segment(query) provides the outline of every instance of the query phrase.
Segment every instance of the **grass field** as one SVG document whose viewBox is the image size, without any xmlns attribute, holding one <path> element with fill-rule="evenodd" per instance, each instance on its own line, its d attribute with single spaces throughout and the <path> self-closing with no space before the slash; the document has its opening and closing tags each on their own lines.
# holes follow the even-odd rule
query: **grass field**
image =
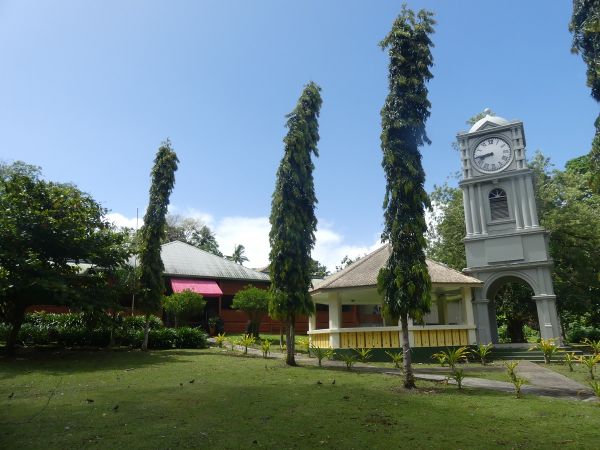
<svg viewBox="0 0 600 450">
<path fill-rule="evenodd" d="M 597 404 L 532 397 L 517 399 L 507 394 L 470 390 L 459 392 L 456 387 L 420 382 L 418 391 L 408 392 L 400 388 L 401 380 L 394 376 L 307 367 L 287 368 L 281 361 L 236 356 L 218 349 L 203 350 L 178 350 L 144 353 L 137 351 L 111 352 L 62 351 L 33 353 L 11 361 L 0 359 L 0 448 L 214 448 L 300 448 L 379 449 L 404 447 L 419 448 L 598 448 L 600 408 Z"/>
<path fill-rule="evenodd" d="M 555 371 L 561 374 L 581 383 L 582 384 L 587 386 L 591 379 L 588 368 L 582 364 L 575 363 L 573 367 L 573 371 L 571 372 L 566 364 L 556 363 L 549 363 L 551 364 L 543 365 L 542 366 Z M 596 380 L 600 380 L 600 372 L 598 369 L 599 365 L 595 365 L 594 374 Z"/>
</svg>

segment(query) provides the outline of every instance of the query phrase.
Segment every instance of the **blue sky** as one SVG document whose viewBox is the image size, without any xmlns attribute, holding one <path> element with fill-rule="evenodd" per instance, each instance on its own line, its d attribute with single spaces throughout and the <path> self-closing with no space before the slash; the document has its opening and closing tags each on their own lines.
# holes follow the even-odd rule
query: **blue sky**
<svg viewBox="0 0 600 450">
<path fill-rule="evenodd" d="M 276 169 L 283 152 L 285 114 L 292 110 L 304 84 L 311 79 L 322 86 L 321 137 L 315 175 L 320 226 L 315 256 L 332 268 L 344 254 L 361 254 L 376 245 L 381 228 L 384 185 L 379 142 L 381 109 L 387 90 L 387 55 L 377 47 L 400 10 L 401 2 L 381 1 L 96 1 L 0 1 L 0 160 L 18 159 L 41 166 L 47 179 L 73 182 L 112 211 L 115 222 L 129 224 L 139 208 L 141 217 L 146 207 L 152 159 L 161 141 L 169 137 L 181 160 L 171 206 L 174 212 L 203 218 L 215 231 L 225 254 L 238 242 L 248 247 L 249 266 L 265 265 L 268 252 L 268 217 Z M 569 159 L 587 152 L 593 135 L 593 121 L 599 110 L 585 84 L 585 67 L 579 56 L 570 54 L 570 1 L 478 1 L 409 1 L 409 7 L 432 9 L 436 14 L 434 79 L 429 84 L 432 114 L 427 126 L 432 145 L 423 149 L 428 191 L 459 169 L 459 157 L 450 146 L 457 132 L 467 128 L 464 121 L 487 106 L 503 117 L 524 120 L 529 154 L 539 148 L 560 168 Z"/>
</svg>

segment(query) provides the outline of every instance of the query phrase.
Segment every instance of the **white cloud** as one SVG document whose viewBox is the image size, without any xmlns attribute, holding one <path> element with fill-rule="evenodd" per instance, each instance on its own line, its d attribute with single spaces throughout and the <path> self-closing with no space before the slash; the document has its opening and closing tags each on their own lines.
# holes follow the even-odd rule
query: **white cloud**
<svg viewBox="0 0 600 450">
<path fill-rule="evenodd" d="M 200 220 L 211 228 L 215 235 L 223 254 L 228 255 L 232 253 L 235 245 L 242 244 L 245 248 L 245 255 L 250 260 L 244 264 L 248 267 L 258 268 L 268 265 L 270 249 L 268 235 L 271 228 L 267 217 L 251 217 L 233 216 L 216 219 L 213 215 L 194 209 L 189 209 L 170 208 L 169 212 L 179 214 L 185 217 L 192 217 Z M 353 258 L 367 254 L 379 247 L 381 243 L 378 236 L 373 236 L 365 241 L 358 243 L 348 243 L 343 235 L 335 231 L 333 224 L 320 220 L 316 234 L 316 243 L 312 256 L 332 272 L 346 255 Z M 136 218 L 129 218 L 118 213 L 109 213 L 106 218 L 119 226 L 126 226 L 134 229 Z M 141 218 L 138 226 L 142 225 Z"/>
<path fill-rule="evenodd" d="M 119 213 L 113 212 L 106 214 L 105 219 L 112 223 L 118 227 L 124 227 L 134 229 L 136 229 L 136 223 L 138 228 L 142 226 L 143 222 L 143 218 L 136 219 L 135 217 L 129 218 Z"/>
</svg>

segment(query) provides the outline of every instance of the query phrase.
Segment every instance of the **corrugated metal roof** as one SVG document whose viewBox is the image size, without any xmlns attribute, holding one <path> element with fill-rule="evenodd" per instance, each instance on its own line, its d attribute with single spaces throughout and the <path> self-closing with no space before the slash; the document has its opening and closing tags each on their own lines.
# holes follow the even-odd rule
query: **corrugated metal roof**
<svg viewBox="0 0 600 450">
<path fill-rule="evenodd" d="M 379 270 L 386 264 L 390 254 L 390 246 L 387 244 L 369 254 L 342 270 L 332 275 L 324 280 L 314 288 L 313 292 L 329 289 L 354 287 L 369 286 L 376 286 Z M 437 283 L 473 285 L 478 285 L 482 283 L 480 280 L 463 274 L 443 264 L 427 259 L 427 264 L 432 283 Z"/>
<path fill-rule="evenodd" d="M 161 250 L 161 257 L 165 268 L 164 275 L 174 275 L 186 277 L 193 277 L 213 279 L 226 279 L 246 281 L 260 281 L 267 282 L 270 280 L 268 275 L 253 270 L 180 241 L 173 241 L 162 245 Z"/>
</svg>

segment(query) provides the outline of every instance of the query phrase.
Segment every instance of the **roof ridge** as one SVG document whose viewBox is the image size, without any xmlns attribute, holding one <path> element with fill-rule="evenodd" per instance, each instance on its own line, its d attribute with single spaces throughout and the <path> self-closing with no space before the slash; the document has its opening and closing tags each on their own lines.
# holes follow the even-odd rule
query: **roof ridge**
<svg viewBox="0 0 600 450">
<path fill-rule="evenodd" d="M 325 288 L 338 279 L 342 276 L 347 274 L 358 268 L 368 260 L 374 255 L 378 253 L 382 250 L 386 248 L 388 244 L 386 242 L 385 244 L 351 264 L 345 268 L 325 279 L 315 290 Z"/>
</svg>

